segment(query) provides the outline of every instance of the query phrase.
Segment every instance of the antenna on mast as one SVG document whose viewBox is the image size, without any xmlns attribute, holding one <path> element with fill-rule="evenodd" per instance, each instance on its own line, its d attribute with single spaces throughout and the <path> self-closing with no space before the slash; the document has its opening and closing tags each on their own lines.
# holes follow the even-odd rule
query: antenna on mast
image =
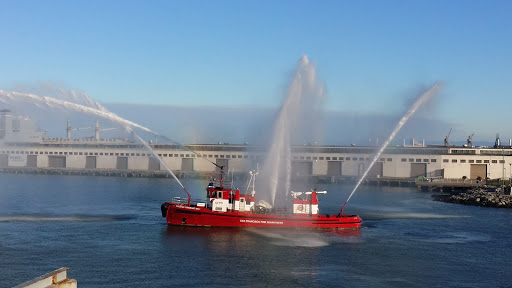
<svg viewBox="0 0 512 288">
<path fill-rule="evenodd" d="M 249 180 L 248 185 L 246 191 L 246 196 L 249 189 L 250 188 L 252 188 L 251 195 L 252 196 L 254 197 L 255 195 L 255 183 L 256 175 L 259 175 L 258 168 L 257 166 L 257 170 L 250 170 L 249 173 L 251 176 Z"/>
</svg>

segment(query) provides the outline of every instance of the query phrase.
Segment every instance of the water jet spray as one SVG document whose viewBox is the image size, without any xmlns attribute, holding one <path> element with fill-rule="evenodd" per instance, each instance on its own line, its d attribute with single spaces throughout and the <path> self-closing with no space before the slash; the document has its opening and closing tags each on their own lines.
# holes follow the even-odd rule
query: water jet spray
<svg viewBox="0 0 512 288">
<path fill-rule="evenodd" d="M 370 164 L 365 171 L 362 176 L 357 183 L 353 190 L 344 204 L 341 209 L 341 215 L 343 215 L 343 211 L 348 202 L 351 198 L 364 179 L 385 149 L 393 139 L 402 127 L 408 120 L 417 110 L 423 104 L 439 92 L 443 85 L 442 83 L 437 82 L 429 89 L 420 96 L 409 109 L 406 113 L 400 120 L 388 138 L 380 148 Z"/>
<path fill-rule="evenodd" d="M 167 139 L 181 147 L 197 155 L 202 157 L 208 161 L 213 163 L 198 153 L 180 144 L 176 143 L 168 138 L 155 132 L 150 129 L 133 122 L 125 119 L 109 111 L 97 103 L 95 108 L 71 102 L 50 97 L 34 95 L 36 94 L 11 91 L 0 90 L 0 101 L 6 103 L 12 103 L 16 100 L 23 99 L 34 101 L 38 104 L 42 104 L 51 108 L 56 106 L 73 110 L 79 112 L 101 117 L 102 118 L 110 120 L 123 126 L 128 133 L 133 133 L 134 137 L 146 148 L 173 177 L 184 190 L 188 196 L 189 205 L 191 199 L 190 195 L 183 185 L 172 171 L 155 151 L 150 147 L 148 143 L 141 138 L 132 128 L 137 128 L 163 138 Z"/>
<path fill-rule="evenodd" d="M 270 195 L 266 195 L 270 203 L 274 206 L 277 196 L 286 197 L 290 189 L 291 171 L 291 147 L 293 139 L 302 128 L 301 118 L 306 117 L 311 113 L 305 113 L 319 102 L 323 95 L 323 91 L 322 84 L 317 80 L 316 73 L 316 66 L 309 62 L 308 56 L 302 56 L 297 64 L 294 77 L 289 87 L 285 101 L 284 101 L 278 114 L 273 129 L 272 141 L 261 171 L 261 179 L 268 181 L 264 191 L 269 191 Z M 277 191 L 285 191 L 285 195 L 278 195 Z"/>
</svg>

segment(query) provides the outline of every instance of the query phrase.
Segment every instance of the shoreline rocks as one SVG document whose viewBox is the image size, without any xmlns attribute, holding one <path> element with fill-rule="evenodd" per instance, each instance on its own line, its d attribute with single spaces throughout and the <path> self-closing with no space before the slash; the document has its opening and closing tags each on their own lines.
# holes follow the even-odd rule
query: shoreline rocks
<svg viewBox="0 0 512 288">
<path fill-rule="evenodd" d="M 475 188 L 464 192 L 453 194 L 438 194 L 432 195 L 435 201 L 439 201 L 449 203 L 462 204 L 466 205 L 487 207 L 502 208 L 512 208 L 512 196 L 504 194 L 502 188 L 498 188 L 493 191 L 489 191 L 479 188 Z"/>
</svg>

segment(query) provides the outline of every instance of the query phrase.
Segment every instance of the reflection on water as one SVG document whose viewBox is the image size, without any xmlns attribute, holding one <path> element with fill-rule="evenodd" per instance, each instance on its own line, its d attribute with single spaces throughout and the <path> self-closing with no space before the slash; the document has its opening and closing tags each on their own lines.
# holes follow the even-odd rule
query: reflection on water
<svg viewBox="0 0 512 288">
<path fill-rule="evenodd" d="M 358 243 L 361 239 L 361 229 L 346 229 L 348 230 L 336 229 L 313 230 L 311 229 L 272 229 L 250 228 L 237 229 L 235 228 L 209 228 L 191 227 L 167 226 L 165 233 L 166 240 L 172 242 L 177 239 L 184 238 L 191 239 L 189 238 L 202 239 L 208 241 L 223 241 L 228 239 L 240 242 L 257 242 L 279 246 L 302 247 L 319 247 L 326 246 L 337 243 Z"/>
</svg>

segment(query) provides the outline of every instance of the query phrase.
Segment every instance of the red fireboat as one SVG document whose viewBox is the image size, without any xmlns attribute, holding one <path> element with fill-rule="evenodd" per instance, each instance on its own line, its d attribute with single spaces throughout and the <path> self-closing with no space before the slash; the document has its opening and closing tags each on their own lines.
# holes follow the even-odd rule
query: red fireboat
<svg viewBox="0 0 512 288">
<path fill-rule="evenodd" d="M 255 202 L 255 195 L 254 184 L 257 173 L 250 172 L 249 188 L 252 183 L 252 191 L 241 194 L 239 189 L 223 187 L 222 179 L 223 174 L 221 166 L 221 181 L 211 181 L 206 189 L 206 201 L 191 201 L 190 194 L 185 190 L 189 198 L 174 197 L 171 202 L 166 202 L 161 206 L 162 216 L 166 218 L 168 224 L 176 226 L 209 227 L 221 227 L 244 228 L 250 227 L 273 228 L 320 228 L 343 229 L 360 229 L 362 221 L 358 215 L 320 215 L 318 205 L 318 195 L 328 193 L 325 191 L 291 192 L 290 207 L 280 208 L 275 208 L 267 202 L 262 200 Z"/>
</svg>

